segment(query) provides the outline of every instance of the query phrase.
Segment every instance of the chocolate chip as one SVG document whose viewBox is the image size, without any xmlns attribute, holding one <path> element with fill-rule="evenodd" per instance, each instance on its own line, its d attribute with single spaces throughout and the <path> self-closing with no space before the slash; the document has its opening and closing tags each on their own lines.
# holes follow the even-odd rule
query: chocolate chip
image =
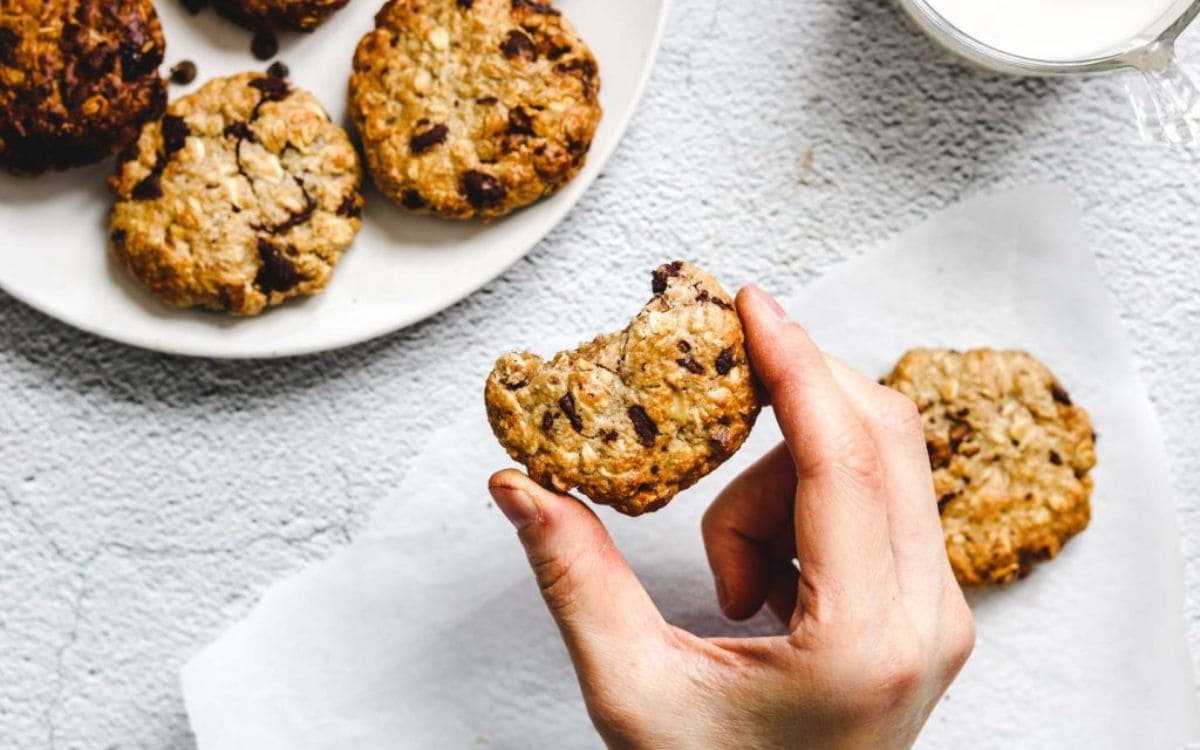
<svg viewBox="0 0 1200 750">
<path fill-rule="evenodd" d="M 554 61 L 559 59 L 568 53 L 573 49 L 569 43 L 552 41 L 546 46 L 545 53 L 547 58 Z"/>
<path fill-rule="evenodd" d="M 240 140 L 254 140 L 254 136 L 248 124 L 243 121 L 235 121 L 224 128 L 223 133 L 225 137 L 231 137 Z"/>
<path fill-rule="evenodd" d="M 209 4 L 209 0 L 182 0 L 182 4 L 187 12 L 192 15 L 196 15 Z"/>
<path fill-rule="evenodd" d="M 274 61 L 267 69 L 267 74 L 272 77 L 276 78 L 285 79 L 289 77 L 290 71 L 287 65 L 281 61 Z"/>
<path fill-rule="evenodd" d="M 715 362 L 715 368 L 718 374 L 723 376 L 728 374 L 735 364 L 734 353 L 731 348 L 726 348 L 720 352 Z"/>
<path fill-rule="evenodd" d="M 1057 382 L 1053 382 L 1050 387 L 1052 397 L 1055 402 L 1067 406 L 1072 406 L 1072 401 L 1068 392 Z"/>
<path fill-rule="evenodd" d="M 692 348 L 689 342 L 685 340 L 679 340 L 677 343 L 677 347 L 681 353 L 689 353 Z"/>
<path fill-rule="evenodd" d="M 734 308 L 729 303 L 718 297 L 711 297 L 711 303 L 717 307 L 727 310 L 731 310 Z"/>
<path fill-rule="evenodd" d="M 530 381 L 526 377 L 516 382 L 505 382 L 504 385 L 507 390 L 512 391 L 520 390 L 528 385 Z"/>
<path fill-rule="evenodd" d="M 478 209 L 484 209 L 491 208 L 501 203 L 506 195 L 506 190 L 498 179 L 488 174 L 473 170 L 463 173 L 461 189 L 472 206 Z"/>
<path fill-rule="evenodd" d="M 962 408 L 958 409 L 955 415 L 958 419 L 964 419 L 970 415 L 970 409 L 966 407 Z"/>
<path fill-rule="evenodd" d="M 279 47 L 278 40 L 274 34 L 268 31 L 260 31 L 253 37 L 251 45 L 251 52 L 257 59 L 265 61 L 271 59 L 278 53 Z"/>
<path fill-rule="evenodd" d="M 938 499 L 938 509 L 939 513 L 943 511 L 946 505 L 957 496 L 957 492 L 952 491 L 943 494 Z"/>
<path fill-rule="evenodd" d="M 1061 456 L 1058 452 L 1054 450 L 1050 450 L 1049 455 L 1049 461 L 1052 465 L 1059 466 L 1063 465 L 1063 460 Z"/>
<path fill-rule="evenodd" d="M 700 375 L 704 373 L 704 367 L 690 357 L 677 359 L 676 362 L 679 366 L 695 374 Z"/>
<path fill-rule="evenodd" d="M 449 130 L 445 124 L 437 124 L 425 131 L 415 135 L 410 140 L 410 150 L 413 155 L 418 155 L 427 151 L 432 148 L 445 142 L 448 136 Z"/>
<path fill-rule="evenodd" d="M 163 118 L 161 128 L 164 154 L 168 157 L 173 153 L 184 148 L 187 138 L 190 134 L 190 130 L 185 120 L 181 117 L 167 114 Z"/>
<path fill-rule="evenodd" d="M 521 57 L 530 61 L 537 60 L 537 50 L 531 38 L 521 30 L 514 29 L 509 31 L 505 39 L 501 44 L 500 49 L 505 56 L 510 59 Z"/>
<path fill-rule="evenodd" d="M 177 85 L 187 85 L 193 82 L 197 75 L 197 66 L 191 60 L 184 60 L 173 66 L 170 71 L 170 78 L 171 82 Z"/>
<path fill-rule="evenodd" d="M 335 213 L 341 216 L 351 218 L 359 218 L 362 214 L 362 201 L 357 193 L 353 192 L 345 196 Z"/>
<path fill-rule="evenodd" d="M 498 103 L 498 98 L 494 96 L 485 96 L 477 99 L 476 102 L 481 105 L 488 106 L 494 105 Z"/>
<path fill-rule="evenodd" d="M 110 241 L 114 247 L 123 247 L 127 238 L 127 231 L 123 229 L 114 229 L 110 235 Z"/>
<path fill-rule="evenodd" d="M 466 10 L 470 10 L 473 6 L 473 0 L 457 0 L 457 6 L 461 9 Z"/>
<path fill-rule="evenodd" d="M 293 288 L 302 282 L 304 278 L 279 248 L 264 239 L 260 238 L 257 243 L 257 249 L 260 260 L 260 266 L 255 278 L 254 283 L 263 293 L 268 294 L 272 292 L 285 292 Z"/>
<path fill-rule="evenodd" d="M 639 405 L 635 405 L 628 408 L 627 414 L 632 423 L 635 432 L 644 447 L 652 447 L 658 434 L 658 429 L 647 413 L 644 408 Z"/>
<path fill-rule="evenodd" d="M 309 221 L 317 208 L 316 202 L 303 186 L 299 185 L 305 200 L 305 204 L 300 211 L 293 213 L 281 223 L 267 229 L 272 234 L 283 234 L 289 231 L 293 228 Z"/>
<path fill-rule="evenodd" d="M 926 440 L 927 453 L 930 461 L 931 468 L 935 470 L 948 467 L 953 455 L 948 445 L 940 441 L 932 441 Z"/>
<path fill-rule="evenodd" d="M 548 432 L 552 428 L 554 420 L 554 414 L 548 410 L 543 415 L 541 422 L 542 429 Z"/>
<path fill-rule="evenodd" d="M 950 451 L 953 453 L 959 452 L 959 448 L 963 442 L 970 438 L 973 432 L 970 426 L 964 422 L 953 422 L 950 427 L 948 434 Z"/>
<path fill-rule="evenodd" d="M 549 15 L 560 15 L 560 12 L 553 8 L 549 3 L 539 2 L 535 0 L 512 0 L 511 6 L 513 10 L 523 7 L 531 10 L 537 13 Z"/>
<path fill-rule="evenodd" d="M 522 107 L 517 107 L 509 111 L 507 133 L 514 135 L 520 135 L 531 136 L 535 135 L 532 118 Z"/>
<path fill-rule="evenodd" d="M 156 69 L 162 61 L 162 47 L 154 42 L 147 29 L 138 26 L 129 29 L 129 41 L 120 47 L 120 57 L 122 68 L 122 79 L 126 82 L 131 82 L 144 77 Z"/>
<path fill-rule="evenodd" d="M 652 274 L 652 290 L 654 294 L 661 294 L 665 292 L 668 284 L 668 279 L 678 275 L 683 265 L 682 261 L 675 261 L 658 267 Z"/>
<path fill-rule="evenodd" d="M 159 175 L 157 171 L 148 175 L 135 186 L 131 192 L 131 197 L 135 200 L 141 201 L 161 198 L 163 194 L 161 187 Z"/>
<path fill-rule="evenodd" d="M 401 202 L 404 207 L 413 210 L 418 210 L 427 207 L 428 203 L 424 197 L 415 189 L 406 189 L 401 196 Z"/>
<path fill-rule="evenodd" d="M 614 430 L 609 429 L 602 431 L 601 435 L 602 439 L 605 443 L 611 443 L 616 441 L 618 437 L 618 433 Z"/>
<path fill-rule="evenodd" d="M 286 81 L 282 79 L 274 77 L 265 76 L 251 80 L 248 85 L 260 91 L 262 95 L 260 103 L 271 101 L 280 101 L 286 98 L 289 93 L 289 87 Z"/>
<path fill-rule="evenodd" d="M 578 433 L 582 432 L 582 421 L 577 412 L 572 394 L 568 392 L 558 402 L 560 408 L 568 420 L 572 428 Z"/>
</svg>

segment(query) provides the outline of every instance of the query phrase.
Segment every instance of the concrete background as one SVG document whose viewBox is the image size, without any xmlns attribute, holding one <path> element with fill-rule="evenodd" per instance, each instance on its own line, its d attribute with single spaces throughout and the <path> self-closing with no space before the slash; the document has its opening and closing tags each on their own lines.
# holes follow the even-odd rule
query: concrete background
<svg viewBox="0 0 1200 750">
<path fill-rule="evenodd" d="M 134 350 L 73 331 L 0 294 L 0 746 L 7 748 L 192 748 L 176 672 L 191 653 L 246 611 L 266 585 L 347 543 L 447 413 L 479 399 L 480 382 L 498 352 L 557 333 L 590 333 L 623 323 L 645 298 L 645 272 L 664 258 L 691 257 L 711 266 L 729 285 L 756 280 L 777 291 L 787 290 L 960 198 L 1014 184 L 1050 180 L 1070 185 L 1087 212 L 1087 231 L 1162 419 L 1173 465 L 1190 580 L 1189 633 L 1194 654 L 1200 646 L 1200 460 L 1194 441 L 1200 414 L 1200 271 L 1199 150 L 1175 151 L 1138 144 L 1118 78 L 1052 82 L 1008 79 L 970 70 L 929 45 L 886 0 L 763 1 L 683 0 L 674 9 L 659 64 L 631 129 L 605 173 L 561 227 L 503 278 L 425 324 L 347 351 L 286 362 L 230 363 L 182 360 Z"/>
</svg>

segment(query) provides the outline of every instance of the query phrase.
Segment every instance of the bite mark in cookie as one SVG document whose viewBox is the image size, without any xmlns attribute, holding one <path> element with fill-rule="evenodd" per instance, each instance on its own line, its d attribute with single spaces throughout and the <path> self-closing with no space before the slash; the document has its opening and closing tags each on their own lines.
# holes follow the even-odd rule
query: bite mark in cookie
<svg viewBox="0 0 1200 750">
<path fill-rule="evenodd" d="M 316 100 L 278 76 L 248 73 L 209 82 L 196 92 L 173 103 L 161 121 L 147 124 L 134 148 L 124 155 L 109 183 L 118 198 L 111 217 L 110 251 L 114 258 L 164 302 L 177 307 L 199 306 L 240 315 L 255 315 L 294 296 L 315 294 L 325 288 L 339 259 L 361 227 L 361 171 L 357 154 L 344 131 L 332 122 Z"/>
<path fill-rule="evenodd" d="M 559 491 L 577 489 L 592 500 L 633 516 L 657 509 L 729 458 L 747 438 L 760 410 L 744 346 L 744 333 L 730 298 L 711 276 L 691 264 L 677 262 L 661 266 L 652 276 L 653 297 L 624 331 L 599 337 L 571 352 L 561 352 L 548 361 L 527 352 L 501 356 L 486 383 L 485 398 L 489 420 L 500 443 L 539 483 Z"/>
<path fill-rule="evenodd" d="M 356 51 L 350 89 L 350 113 L 362 137 L 369 170 L 379 189 L 407 210 L 461 219 L 498 217 L 552 194 L 574 177 L 583 166 L 601 114 L 598 98 L 599 83 L 595 58 L 567 21 L 550 4 L 507 0 L 390 0 L 378 14 L 376 30 L 364 36 Z"/>
<path fill-rule="evenodd" d="M 1025 352 L 984 349 L 968 351 L 917 349 L 906 354 L 882 382 L 914 399 L 922 415 L 936 498 L 950 562 L 962 585 L 1004 584 L 1029 574 L 1036 563 L 1056 557 L 1065 542 L 1086 528 L 1090 519 L 1091 470 L 1096 463 L 1094 437 L 1089 414 L 1074 404 L 1065 389 L 1047 368 Z"/>
</svg>

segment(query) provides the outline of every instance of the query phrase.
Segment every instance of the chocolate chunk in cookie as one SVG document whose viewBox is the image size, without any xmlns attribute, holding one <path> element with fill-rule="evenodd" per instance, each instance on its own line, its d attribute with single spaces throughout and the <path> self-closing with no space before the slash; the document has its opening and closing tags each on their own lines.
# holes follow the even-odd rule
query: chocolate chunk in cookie
<svg viewBox="0 0 1200 750">
<path fill-rule="evenodd" d="M 380 190 L 406 209 L 458 219 L 499 217 L 556 192 L 582 169 L 602 111 L 598 102 L 599 82 L 595 58 L 567 21 L 548 4 L 505 0 L 392 0 L 377 14 L 377 29 L 365 36 L 357 48 L 350 88 L 350 112 L 362 137 L 369 170 Z"/>
<path fill-rule="evenodd" d="M 166 104 L 166 86 L 157 73 L 166 48 L 161 27 L 152 0 L 117 2 L 100 0 L 9 0 L 0 5 L 0 167 L 16 174 L 32 174 L 96 162 L 119 151 L 135 139 L 143 123 L 161 114 Z"/>
<path fill-rule="evenodd" d="M 1035 563 L 1055 557 L 1066 541 L 1087 527 L 1090 519 L 1091 470 L 1096 461 L 1091 419 L 1083 409 L 1073 404 L 1065 389 L 1047 368 L 1025 352 L 984 349 L 964 352 L 920 349 L 907 353 L 883 382 L 913 399 L 921 411 L 948 555 L 958 580 L 964 585 L 1002 584 L 1031 573 Z"/>
<path fill-rule="evenodd" d="M 347 134 L 331 121 L 316 99 L 277 76 L 247 73 L 212 81 L 174 103 L 160 121 L 146 124 L 135 147 L 108 182 L 118 198 L 111 217 L 110 253 L 160 299 L 176 307 L 198 306 L 239 315 L 255 315 L 292 297 L 318 293 L 328 284 L 336 264 L 361 227 L 361 166 Z"/>
<path fill-rule="evenodd" d="M 311 31 L 325 21 L 335 12 L 347 4 L 349 0 L 213 0 L 212 4 L 218 12 L 243 26 L 252 30 L 262 32 L 291 30 L 296 31 Z"/>
<path fill-rule="evenodd" d="M 747 438 L 760 409 L 746 355 L 742 326 L 727 294 L 710 275 L 690 264 L 678 262 L 663 266 L 653 275 L 653 297 L 623 332 L 601 336 L 575 350 L 558 354 L 548 361 L 528 352 L 508 354 L 499 359 L 485 386 L 487 416 L 498 439 L 514 459 L 526 465 L 532 478 L 545 486 L 565 492 L 576 488 L 590 499 L 633 516 L 658 509 L 731 456 Z"/>
</svg>

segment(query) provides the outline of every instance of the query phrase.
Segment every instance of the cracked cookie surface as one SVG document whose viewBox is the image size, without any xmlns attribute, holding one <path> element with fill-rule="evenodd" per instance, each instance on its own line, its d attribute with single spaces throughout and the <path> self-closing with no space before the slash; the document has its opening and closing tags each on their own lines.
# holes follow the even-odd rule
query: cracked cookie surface
<svg viewBox="0 0 1200 750">
<path fill-rule="evenodd" d="M 281 30 L 312 31 L 335 12 L 345 6 L 349 0 L 214 0 L 213 5 L 223 15 L 252 30 Z"/>
<path fill-rule="evenodd" d="M 502 356 L 486 381 L 485 399 L 489 421 L 498 440 L 515 460 L 524 464 L 535 481 L 561 492 L 577 489 L 592 500 L 631 515 L 657 510 L 730 457 L 747 438 L 760 410 L 744 346 L 744 332 L 731 299 L 711 276 L 691 264 L 676 262 L 659 267 L 653 274 L 653 297 L 624 331 L 600 336 L 571 352 L 560 352 L 548 361 L 526 351 Z"/>
<path fill-rule="evenodd" d="M 165 49 L 162 28 L 151 0 L 112 2 L 105 0 L 5 0 L 0 3 L 0 167 L 17 174 L 33 174 L 96 162 L 118 151 L 135 138 L 143 122 L 160 115 L 166 103 L 166 88 L 158 73 Z"/>
<path fill-rule="evenodd" d="M 110 221 L 109 248 L 113 257 L 163 301 L 175 307 L 198 306 L 239 315 L 255 315 L 294 296 L 316 294 L 326 286 L 340 257 L 362 226 L 361 166 L 347 134 L 331 120 L 314 96 L 293 87 L 286 79 L 257 73 L 245 73 L 211 81 L 194 93 L 171 104 L 162 120 L 146 124 L 136 144 L 124 155 L 109 183 L 117 198 Z"/>
<path fill-rule="evenodd" d="M 459 219 L 499 217 L 554 193 L 582 169 L 600 117 L 598 68 L 594 56 L 566 19 L 546 1 L 522 0 L 391 0 L 376 16 L 377 28 L 364 37 L 356 50 L 350 88 L 350 112 L 363 141 L 369 172 L 382 192 L 408 210 Z"/>
<path fill-rule="evenodd" d="M 1094 433 L 1088 413 L 1073 403 L 1067 391 L 1043 364 L 1021 351 L 919 349 L 908 352 L 882 381 L 913 399 L 921 412 L 948 556 L 959 582 L 965 585 L 1005 584 L 1030 573 L 1036 563 L 1056 557 L 1065 542 L 1086 528 L 1090 519 L 1091 470 L 1096 462 Z"/>
</svg>

